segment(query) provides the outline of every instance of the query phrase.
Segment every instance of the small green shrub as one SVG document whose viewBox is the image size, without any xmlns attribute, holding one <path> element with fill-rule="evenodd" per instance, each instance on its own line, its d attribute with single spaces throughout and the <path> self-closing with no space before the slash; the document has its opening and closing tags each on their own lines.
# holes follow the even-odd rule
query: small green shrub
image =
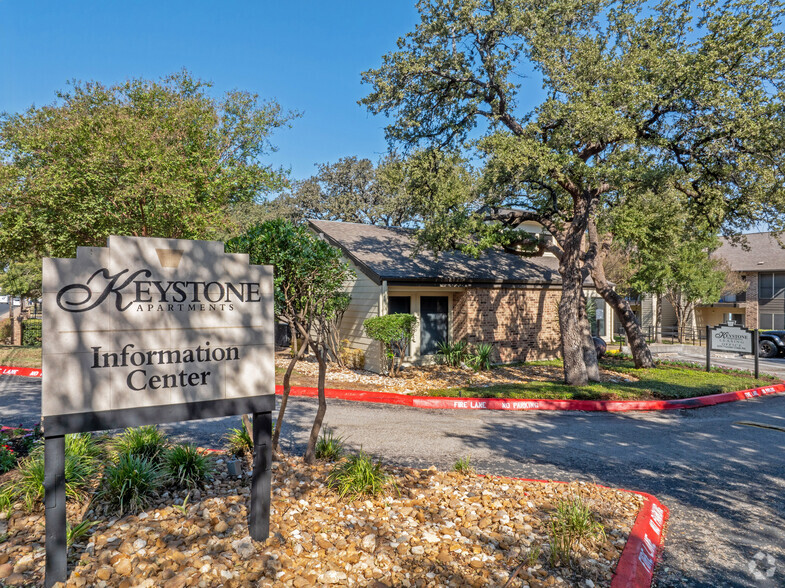
<svg viewBox="0 0 785 588">
<path fill-rule="evenodd" d="M 471 463 L 471 457 L 469 456 L 458 458 L 453 466 L 453 471 L 463 474 L 468 475 L 472 474 L 476 471 Z"/>
<path fill-rule="evenodd" d="M 385 349 L 386 356 L 389 362 L 389 374 L 394 377 L 400 369 L 407 347 L 413 337 L 418 318 L 413 315 L 404 313 L 397 313 L 388 315 L 366 319 L 363 323 L 364 329 L 369 338 L 382 342 Z M 396 357 L 399 361 L 396 370 Z"/>
<path fill-rule="evenodd" d="M 98 496 L 119 510 L 119 514 L 138 512 L 146 507 L 152 497 L 160 487 L 162 476 L 160 467 L 151 459 L 128 453 L 121 453 L 116 464 L 108 465 L 104 472 L 104 484 Z"/>
<path fill-rule="evenodd" d="M 41 347 L 42 331 L 42 321 L 39 319 L 28 319 L 22 322 L 22 345 L 26 346 Z"/>
<path fill-rule="evenodd" d="M 468 357 L 467 362 L 475 371 L 483 371 L 491 369 L 491 356 L 493 352 L 493 344 L 484 343 L 480 343 L 475 346 L 474 353 Z"/>
<path fill-rule="evenodd" d="M 315 449 L 315 454 L 316 458 L 325 460 L 334 461 L 340 458 L 344 452 L 344 437 L 335 435 L 331 430 L 323 431 L 317 442 Z"/>
<path fill-rule="evenodd" d="M 253 448 L 253 442 L 250 435 L 245 426 L 245 423 L 241 421 L 241 427 L 230 429 L 226 436 L 227 446 L 227 451 L 232 455 L 236 457 L 242 457 L 248 452 L 252 452 Z"/>
<path fill-rule="evenodd" d="M 44 496 L 44 454 L 42 445 L 34 449 L 30 456 L 19 462 L 17 477 L 9 481 L 0 488 L 0 504 L 11 504 L 17 500 L 22 500 L 27 510 L 32 510 L 36 504 L 42 501 Z M 99 467 L 97 458 L 85 451 L 90 444 L 83 439 L 86 434 L 68 435 L 65 441 L 65 461 L 64 465 L 66 494 L 67 498 L 78 499 L 83 498 L 85 490 L 91 483 L 98 471 Z"/>
<path fill-rule="evenodd" d="M 341 498 L 348 497 L 352 498 L 363 495 L 370 496 L 375 496 L 382 492 L 387 485 L 392 481 L 392 477 L 384 471 L 381 462 L 373 462 L 371 456 L 361 450 L 358 454 L 353 454 L 343 461 L 339 462 L 330 473 L 328 477 L 328 485 L 332 488 L 336 488 Z"/>
<path fill-rule="evenodd" d="M 71 526 L 70 523 L 66 523 L 67 546 L 70 547 L 75 542 L 81 538 L 89 534 L 90 529 L 98 523 L 98 521 L 93 521 L 85 520 L 75 526 Z"/>
<path fill-rule="evenodd" d="M 459 367 L 466 359 L 468 350 L 466 341 L 459 341 L 452 343 L 445 341 L 437 343 L 437 359 L 442 363 L 454 367 Z"/>
<path fill-rule="evenodd" d="M 17 461 L 16 456 L 12 449 L 6 445 L 2 445 L 4 446 L 0 446 L 0 474 L 4 473 L 11 470 L 15 467 Z"/>
<path fill-rule="evenodd" d="M 65 452 L 75 457 L 90 460 L 97 460 L 103 456 L 103 451 L 96 441 L 95 437 L 90 433 L 79 433 L 77 434 L 67 435 L 65 439 Z"/>
<path fill-rule="evenodd" d="M 115 439 L 113 446 L 116 453 L 120 455 L 125 454 L 139 457 L 150 460 L 154 463 L 160 463 L 164 453 L 168 445 L 168 437 L 154 425 L 148 425 L 135 428 L 126 429 L 122 434 Z"/>
<path fill-rule="evenodd" d="M 195 487 L 204 483 L 210 476 L 213 470 L 213 463 L 211 459 L 199 451 L 195 445 L 189 444 L 178 444 L 169 449 L 164 457 L 165 471 L 168 480 L 181 487 Z"/>
<path fill-rule="evenodd" d="M 573 550 L 586 540 L 605 538 L 604 526 L 596 521 L 588 506 L 578 498 L 570 500 L 563 500 L 558 503 L 555 515 L 550 520 L 550 562 L 554 567 L 559 563 L 566 565 L 570 565 Z"/>
</svg>

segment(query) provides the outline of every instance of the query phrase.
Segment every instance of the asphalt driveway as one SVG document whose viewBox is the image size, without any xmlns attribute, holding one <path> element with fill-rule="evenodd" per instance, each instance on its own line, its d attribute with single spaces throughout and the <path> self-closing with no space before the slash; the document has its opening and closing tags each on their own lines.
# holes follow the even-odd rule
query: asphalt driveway
<svg viewBox="0 0 785 588">
<path fill-rule="evenodd" d="M 654 413 L 498 412 L 426 410 L 329 400 L 325 424 L 347 438 L 349 444 L 375 454 L 384 461 L 415 466 L 450 468 L 458 457 L 470 455 L 478 472 L 535 478 L 566 480 L 579 479 L 656 494 L 671 510 L 665 556 L 656 576 L 656 586 L 785 586 L 785 430 L 785 396 L 776 396 L 694 410 Z M 0 421 L 4 424 L 32 424 L 38 420 L 40 380 L 0 375 Z M 290 414 L 282 436 L 285 450 L 302 451 L 316 404 L 312 400 L 298 398 L 290 400 Z M 174 437 L 217 446 L 229 426 L 236 426 L 238 418 L 177 424 L 166 427 Z M 758 582 L 749 568 L 754 563 L 767 570 L 754 556 L 759 552 L 775 557 L 775 576 Z"/>
</svg>

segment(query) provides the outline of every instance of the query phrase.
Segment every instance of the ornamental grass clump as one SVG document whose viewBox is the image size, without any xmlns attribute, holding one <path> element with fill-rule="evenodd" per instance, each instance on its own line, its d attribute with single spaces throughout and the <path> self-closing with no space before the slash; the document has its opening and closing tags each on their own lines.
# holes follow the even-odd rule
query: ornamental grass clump
<svg viewBox="0 0 785 588">
<path fill-rule="evenodd" d="M 339 459 L 344 454 L 344 438 L 334 434 L 332 430 L 328 430 L 323 432 L 316 444 L 315 453 L 317 459 L 332 461 Z"/>
<path fill-rule="evenodd" d="M 585 541 L 604 540 L 605 534 L 603 525 L 595 520 L 594 516 L 587 505 L 577 497 L 570 500 L 562 500 L 557 505 L 556 512 L 552 517 L 550 523 L 550 565 L 570 565 L 573 551 L 581 546 Z"/>
<path fill-rule="evenodd" d="M 120 515 L 127 513 L 135 513 L 144 509 L 159 489 L 163 480 L 162 469 L 151 459 L 128 453 L 118 455 L 117 463 L 107 466 L 104 472 L 103 486 L 99 493 L 99 497 L 118 510 Z"/>
<path fill-rule="evenodd" d="M 385 472 L 380 461 L 374 462 L 368 453 L 361 451 L 359 453 L 351 455 L 337 464 L 328 476 L 328 486 L 336 489 L 341 498 L 355 498 L 359 496 L 375 496 L 383 492 L 386 486 L 393 482 L 393 477 Z"/>
<path fill-rule="evenodd" d="M 86 433 L 65 436 L 65 461 L 64 465 L 66 496 L 72 499 L 80 500 L 85 497 L 86 490 L 92 482 L 99 470 L 99 459 L 101 451 L 91 434 Z M 17 476 L 0 487 L 0 503 L 7 508 L 17 500 L 22 500 L 28 512 L 44 500 L 44 456 L 43 447 L 38 445 L 28 457 L 19 462 Z"/>
<path fill-rule="evenodd" d="M 169 482 L 181 487 L 196 487 L 202 485 L 210 478 L 214 468 L 213 461 L 194 445 L 190 444 L 179 444 L 170 448 L 166 453 L 163 460 L 166 478 Z"/>
<path fill-rule="evenodd" d="M 241 422 L 240 428 L 236 428 L 230 429 L 226 436 L 227 450 L 233 457 L 242 457 L 247 453 L 253 452 L 253 442 L 244 422 Z"/>
<path fill-rule="evenodd" d="M 148 425 L 135 428 L 126 429 L 123 433 L 114 440 L 113 448 L 117 455 L 131 455 L 150 460 L 152 462 L 157 464 L 161 461 L 168 446 L 168 437 L 154 425 Z"/>
</svg>

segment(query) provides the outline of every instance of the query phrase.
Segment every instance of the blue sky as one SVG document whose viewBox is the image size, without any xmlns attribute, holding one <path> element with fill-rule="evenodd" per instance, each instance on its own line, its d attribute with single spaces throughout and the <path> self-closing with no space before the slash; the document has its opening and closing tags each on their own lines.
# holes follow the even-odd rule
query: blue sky
<svg viewBox="0 0 785 588">
<path fill-rule="evenodd" d="M 387 150 L 383 132 L 385 118 L 372 116 L 356 102 L 371 90 L 360 82 L 360 72 L 379 65 L 383 54 L 395 48 L 396 39 L 414 28 L 418 19 L 413 0 L 374 1 L 338 0 L 327 2 L 296 0 L 287 2 L 225 0 L 221 2 L 159 0 L 131 2 L 95 1 L 48 1 L 0 0 L 0 111 L 21 112 L 33 104 L 42 105 L 55 101 L 55 91 L 65 88 L 70 79 L 115 83 L 132 77 L 155 78 L 186 68 L 199 77 L 213 81 L 218 93 L 234 88 L 256 92 L 263 97 L 277 99 L 283 107 L 300 111 L 304 115 L 272 138 L 280 150 L 269 158 L 272 163 L 292 168 L 292 177 L 299 180 L 315 173 L 314 163 L 334 162 L 341 156 L 355 155 L 375 160 Z"/>
</svg>

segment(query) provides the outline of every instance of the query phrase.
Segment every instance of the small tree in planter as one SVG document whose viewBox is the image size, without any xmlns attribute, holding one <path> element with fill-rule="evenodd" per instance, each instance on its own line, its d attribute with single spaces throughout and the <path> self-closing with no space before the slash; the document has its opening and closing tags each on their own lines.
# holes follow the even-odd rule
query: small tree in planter
<svg viewBox="0 0 785 588">
<path fill-rule="evenodd" d="M 405 352 L 408 345 L 412 340 L 417 322 L 417 317 L 404 313 L 399 313 L 367 319 L 363 323 L 366 333 L 369 337 L 382 343 L 384 347 L 386 356 L 389 361 L 389 375 L 394 377 L 399 373 Z M 396 357 L 398 361 L 396 369 Z"/>
<path fill-rule="evenodd" d="M 287 402 L 290 391 L 290 379 L 296 363 L 302 358 L 309 346 L 319 362 L 318 388 L 319 404 L 305 456 L 306 461 L 312 462 L 326 406 L 324 390 L 329 343 L 335 338 L 332 333 L 351 298 L 341 291 L 344 281 L 354 277 L 354 273 L 342 259 L 340 251 L 314 235 L 305 226 L 297 226 L 287 220 L 275 219 L 252 228 L 226 243 L 226 251 L 248 253 L 252 264 L 274 265 L 275 313 L 279 320 L 291 326 L 293 342 L 299 337 L 303 343 L 292 357 L 283 378 L 283 393 L 272 441 L 273 450 L 277 450 Z"/>
</svg>

